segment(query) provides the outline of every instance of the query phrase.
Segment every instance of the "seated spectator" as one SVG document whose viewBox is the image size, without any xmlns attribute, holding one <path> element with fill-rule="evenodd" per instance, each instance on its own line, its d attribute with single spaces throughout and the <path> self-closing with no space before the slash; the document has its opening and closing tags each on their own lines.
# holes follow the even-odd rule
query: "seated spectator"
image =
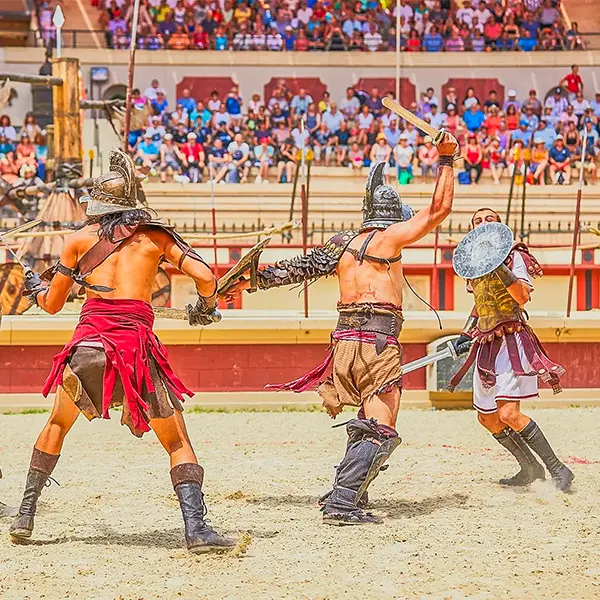
<svg viewBox="0 0 600 600">
<path fill-rule="evenodd" d="M 447 115 L 439 111 L 437 104 L 433 103 L 430 106 L 430 111 L 424 115 L 425 120 L 437 129 L 441 129 L 446 120 Z"/>
<path fill-rule="evenodd" d="M 372 52 L 377 51 L 381 49 L 383 43 L 383 39 L 381 35 L 377 30 L 377 26 L 374 22 L 370 22 L 368 31 L 363 35 L 363 41 L 367 49 Z"/>
<path fill-rule="evenodd" d="M 118 27 L 115 32 L 112 39 L 112 47 L 116 49 L 128 49 L 131 44 L 131 40 L 129 35 L 125 29 Z"/>
<path fill-rule="evenodd" d="M 315 160 L 315 164 L 321 162 L 323 158 L 326 166 L 329 166 L 331 157 L 335 149 L 334 144 L 333 133 L 324 122 L 313 136 L 313 147 Z"/>
<path fill-rule="evenodd" d="M 567 49 L 570 50 L 585 49 L 585 45 L 579 31 L 578 23 L 573 21 L 571 24 L 571 28 L 566 32 L 566 37 Z"/>
<path fill-rule="evenodd" d="M 578 91 L 574 99 L 571 103 L 574 113 L 578 118 L 580 122 L 586 110 L 591 106 L 588 100 L 583 97 L 583 91 Z"/>
<path fill-rule="evenodd" d="M 391 148 L 393 148 L 398 144 L 401 133 L 402 133 L 399 128 L 397 119 L 391 119 L 388 126 L 384 128 L 384 133 L 386 137 L 387 141 Z"/>
<path fill-rule="evenodd" d="M 560 14 L 558 10 L 554 4 L 553 6 L 552 0 L 544 0 L 542 9 L 540 15 L 540 24 L 542 28 L 548 28 L 552 26 L 554 22 L 560 19 Z"/>
<path fill-rule="evenodd" d="M 168 112 L 168 101 L 163 90 L 162 89 L 157 91 L 155 99 L 151 101 L 151 106 L 155 113 L 162 116 L 164 114 Z"/>
<path fill-rule="evenodd" d="M 339 129 L 344 121 L 344 115 L 339 111 L 336 103 L 332 102 L 329 107 L 322 115 L 322 122 L 327 128 L 330 133 L 333 133 Z"/>
<path fill-rule="evenodd" d="M 359 147 L 358 143 L 354 142 L 352 146 L 348 155 L 348 166 L 352 169 L 353 173 L 361 174 L 365 159 L 363 150 Z"/>
<path fill-rule="evenodd" d="M 542 110 L 542 104 L 537 97 L 537 93 L 535 89 L 529 90 L 529 95 L 527 99 L 523 104 L 522 109 L 524 112 L 527 108 L 531 108 L 534 114 L 541 116 Z"/>
<path fill-rule="evenodd" d="M 355 91 L 353 87 L 348 87 L 346 90 L 346 96 L 344 100 L 340 103 L 340 109 L 345 118 L 353 125 L 361 108 L 360 100 L 356 96 Z"/>
<path fill-rule="evenodd" d="M 225 28 L 223 26 L 219 26 L 216 31 L 214 42 L 214 49 L 217 51 L 224 51 L 229 49 L 229 45 L 228 38 Z"/>
<path fill-rule="evenodd" d="M 182 154 L 185 158 L 186 170 L 186 174 L 192 183 L 197 183 L 202 181 L 202 176 L 206 162 L 206 158 L 204 146 L 198 142 L 196 133 L 192 132 L 187 134 L 187 141 L 180 148 Z"/>
<path fill-rule="evenodd" d="M 493 137 L 490 142 L 489 146 L 484 151 L 488 160 L 491 173 L 494 184 L 499 184 L 506 166 L 506 148 L 501 148 L 500 143 L 500 139 L 497 137 Z"/>
<path fill-rule="evenodd" d="M 496 41 L 495 46 L 496 50 L 501 51 L 510 51 L 515 49 L 515 41 L 513 38 L 509 37 L 508 33 L 504 30 L 501 35 Z"/>
<path fill-rule="evenodd" d="M 189 116 L 187 111 L 182 104 L 178 103 L 175 111 L 171 113 L 170 118 L 170 125 L 175 128 L 182 124 L 187 127 L 189 120 Z"/>
<path fill-rule="evenodd" d="M 478 183 L 482 173 L 482 169 L 483 153 L 482 148 L 477 139 L 475 133 L 471 132 L 468 136 L 468 140 L 467 144 L 463 149 L 462 155 L 465 163 L 465 169 L 469 174 L 471 183 L 476 184 Z"/>
<path fill-rule="evenodd" d="M 35 149 L 38 175 L 44 182 L 46 175 L 46 164 L 48 157 L 48 149 L 46 139 L 46 130 L 42 130 L 35 136 Z M 2 140 L 0 137 L 0 153 L 2 153 Z"/>
<path fill-rule="evenodd" d="M 250 154 L 250 146 L 245 142 L 241 133 L 236 133 L 232 142 L 228 146 L 227 151 L 232 157 L 232 163 L 231 168 L 236 170 L 239 174 L 241 183 L 247 183 L 251 167 Z"/>
<path fill-rule="evenodd" d="M 232 123 L 231 117 L 227 111 L 225 103 L 220 103 L 218 110 L 214 113 L 212 119 L 212 124 L 214 128 L 219 127 L 221 123 L 225 123 L 226 127 L 230 127 Z"/>
<path fill-rule="evenodd" d="M 520 125 L 520 116 L 515 105 L 510 103 L 506 111 L 505 119 L 509 130 L 512 131 L 516 130 Z"/>
<path fill-rule="evenodd" d="M 496 136 L 501 124 L 502 120 L 499 113 L 499 109 L 497 105 L 492 105 L 489 110 L 489 112 L 483 124 L 487 127 L 490 136 Z"/>
<path fill-rule="evenodd" d="M 502 28 L 501 24 L 496 22 L 495 18 L 491 16 L 484 26 L 484 36 L 486 39 L 486 43 L 488 47 L 492 49 L 496 49 L 496 43 L 502 34 Z"/>
<path fill-rule="evenodd" d="M 266 46 L 267 50 L 272 51 L 281 51 L 283 48 L 283 39 L 280 33 L 274 32 L 268 32 L 266 39 Z M 265 180 L 265 183 L 268 183 L 268 180 Z"/>
<path fill-rule="evenodd" d="M 566 111 L 561 114 L 559 121 L 563 127 L 567 126 L 569 122 L 573 122 L 576 126 L 578 124 L 579 120 L 577 116 L 574 112 L 574 107 L 570 103 L 567 107 Z"/>
<path fill-rule="evenodd" d="M 468 87 L 466 91 L 466 95 L 464 99 L 462 104 L 465 111 L 469 110 L 472 105 L 480 105 L 479 100 L 475 94 L 474 88 Z"/>
<path fill-rule="evenodd" d="M 191 44 L 190 39 L 187 33 L 183 29 L 182 25 L 176 25 L 174 33 L 170 37 L 167 44 L 167 48 L 174 50 L 185 50 L 189 49 Z"/>
<path fill-rule="evenodd" d="M 439 165 L 439 154 L 432 142 L 432 138 L 429 136 L 425 136 L 423 145 L 420 146 L 417 154 L 422 177 L 428 182 L 430 174 L 435 179 L 437 176 Z"/>
<path fill-rule="evenodd" d="M 416 29 L 411 29 L 406 43 L 406 52 L 419 52 L 421 49 L 421 44 L 420 40 L 419 35 Z"/>
<path fill-rule="evenodd" d="M 348 153 L 351 134 L 346 121 L 342 121 L 339 129 L 334 132 L 334 143 L 336 155 L 336 162 L 338 166 L 345 165 Z"/>
<path fill-rule="evenodd" d="M 407 134 L 403 133 L 399 138 L 399 142 L 393 150 L 394 161 L 395 161 L 397 168 L 397 177 L 400 185 L 405 185 L 410 183 L 413 178 L 413 172 L 412 163 L 414 156 L 414 148 L 408 143 L 409 139 Z"/>
<path fill-rule="evenodd" d="M 552 128 L 547 126 L 546 122 L 544 120 L 540 120 L 537 131 L 534 132 L 534 138 L 541 139 L 544 143 L 546 149 L 549 149 L 553 144 L 556 138 L 556 131 Z"/>
<path fill-rule="evenodd" d="M 296 166 L 296 151 L 293 138 L 287 138 L 280 146 L 277 155 L 277 181 L 280 183 L 292 183 L 294 178 L 294 174 Z"/>
<path fill-rule="evenodd" d="M 190 124 L 192 128 L 198 128 L 203 127 L 211 123 L 212 119 L 212 113 L 205 106 L 203 102 L 199 101 L 194 109 L 190 112 L 189 117 Z"/>
<path fill-rule="evenodd" d="M 41 127 L 37 123 L 32 113 L 27 113 L 22 126 L 21 132 L 27 132 L 31 140 L 35 140 L 37 136 L 41 131 Z"/>
<path fill-rule="evenodd" d="M 295 148 L 300 149 L 304 148 L 306 154 L 310 145 L 311 134 L 305 125 L 301 132 L 300 128 L 301 124 L 299 119 L 295 121 L 295 125 L 291 132 L 291 136 L 294 142 Z"/>
<path fill-rule="evenodd" d="M 17 140 L 17 134 L 15 128 L 11 124 L 10 118 L 6 115 L 2 115 L 0 118 L 0 135 L 5 136 L 8 140 L 13 142 Z"/>
<path fill-rule="evenodd" d="M 268 175 L 269 168 L 273 165 L 274 155 L 274 149 L 272 145 L 271 146 L 267 137 L 260 138 L 260 144 L 254 148 L 255 165 L 258 169 L 258 174 L 254 183 L 262 183 L 269 184 Z"/>
<path fill-rule="evenodd" d="M 462 8 L 459 8 L 456 12 L 456 17 L 459 22 L 462 22 L 471 27 L 475 12 L 471 5 L 471 0 L 464 0 Z"/>
<path fill-rule="evenodd" d="M 188 129 L 186 125 L 182 122 L 177 125 L 176 129 L 171 129 L 173 140 L 178 146 L 180 146 L 185 143 L 186 143 L 187 139 Z"/>
<path fill-rule="evenodd" d="M 144 172 L 149 173 L 153 176 L 155 176 L 156 172 L 155 168 L 158 164 L 160 149 L 152 139 L 152 134 L 147 132 L 143 135 L 143 139 L 137 146 L 137 150 L 134 157 L 137 163 L 142 167 Z"/>
<path fill-rule="evenodd" d="M 446 119 L 444 123 L 444 126 L 446 130 L 453 134 L 456 130 L 458 126 L 462 124 L 462 120 L 458 114 L 456 108 L 455 104 L 447 104 L 447 112 Z"/>
<path fill-rule="evenodd" d="M 463 39 L 459 36 L 457 31 L 453 30 L 451 37 L 446 40 L 445 45 L 445 50 L 448 52 L 460 52 L 464 51 L 464 43 Z"/>
<path fill-rule="evenodd" d="M 463 120 L 467 128 L 470 132 L 474 132 L 478 130 L 484 122 L 486 118 L 484 113 L 481 110 L 478 103 L 471 103 L 470 107 L 463 115 Z"/>
<path fill-rule="evenodd" d="M 537 49 L 537 37 L 533 37 L 531 31 L 526 29 L 523 29 L 520 37 L 517 44 L 517 49 L 522 51 L 529 52 Z"/>
<path fill-rule="evenodd" d="M 35 169 L 36 165 L 35 147 L 28 134 L 27 131 L 21 131 L 20 140 L 16 147 L 16 156 L 18 164 L 21 165 L 25 164 L 33 166 Z"/>
<path fill-rule="evenodd" d="M 482 31 L 476 28 L 471 34 L 469 38 L 470 46 L 472 51 L 477 52 L 481 52 L 485 51 L 487 47 L 487 43 Z"/>
<path fill-rule="evenodd" d="M 372 164 L 379 162 L 385 162 L 386 166 L 384 170 L 384 174 L 389 184 L 389 163 L 392 151 L 392 149 L 389 145 L 384 133 L 379 133 L 376 138 L 376 143 L 372 146 L 369 157 Z"/>
<path fill-rule="evenodd" d="M 167 175 L 171 176 L 175 179 L 178 176 L 182 175 L 184 167 L 187 167 L 185 157 L 181 152 L 178 147 L 173 141 L 173 135 L 169 133 L 164 136 L 160 149 L 160 164 L 159 169 L 161 182 L 166 182 Z"/>
<path fill-rule="evenodd" d="M 529 123 L 526 118 L 521 118 L 518 129 L 514 130 L 511 137 L 513 142 L 516 140 L 522 140 L 524 147 L 529 147 L 531 140 L 532 136 L 532 132 L 529 128 Z"/>
<path fill-rule="evenodd" d="M 277 128 L 272 132 L 272 136 L 273 140 L 277 147 L 284 143 L 291 135 L 291 131 L 288 125 L 286 120 L 282 120 L 277 123 Z"/>
<path fill-rule="evenodd" d="M 581 141 L 577 130 L 576 125 L 573 121 L 569 121 L 564 131 L 564 143 L 567 148 L 571 154 L 573 161 L 577 159 L 577 152 Z"/>
<path fill-rule="evenodd" d="M 560 121 L 560 115 L 554 115 L 551 106 L 545 106 L 543 114 L 540 120 L 544 121 L 549 128 L 556 129 L 559 127 Z"/>
<path fill-rule="evenodd" d="M 225 178 L 229 170 L 229 168 L 232 158 L 224 146 L 222 139 L 216 137 L 214 140 L 213 145 L 208 152 L 208 164 L 209 176 L 212 180 L 214 184 L 225 184 Z"/>
<path fill-rule="evenodd" d="M 536 20 L 533 12 L 529 11 L 525 15 L 524 19 L 521 23 L 521 27 L 525 34 L 527 34 L 527 37 L 537 40 L 539 33 L 540 25 L 539 21 Z"/>
<path fill-rule="evenodd" d="M 430 31 L 423 36 L 423 50 L 427 52 L 442 52 L 444 45 L 444 40 L 437 27 L 433 26 Z"/>
<path fill-rule="evenodd" d="M 243 100 L 239 93 L 239 86 L 234 85 L 226 97 L 224 102 L 226 113 L 229 114 L 231 127 L 241 127 L 243 119 L 242 110 L 242 106 Z"/>
<path fill-rule="evenodd" d="M 305 89 L 301 88 L 297 94 L 293 98 L 290 104 L 291 112 L 292 117 L 303 115 L 307 113 L 309 105 L 313 103 L 313 99 L 311 95 L 307 93 Z"/>
<path fill-rule="evenodd" d="M 0 176 L 8 185 L 14 185 L 19 177 L 19 166 L 16 160 L 14 152 L 9 150 L 6 154 L 0 154 Z"/>
<path fill-rule="evenodd" d="M 570 184 L 571 174 L 571 154 L 564 144 L 564 139 L 562 135 L 558 135 L 549 153 L 549 171 L 552 182 L 556 184 Z"/>
<path fill-rule="evenodd" d="M 347 51 L 348 47 L 346 40 L 339 25 L 334 25 L 325 35 L 324 39 L 325 45 L 324 50 L 329 51 Z M 375 35 L 381 38 L 381 34 L 375 33 Z M 292 36 L 295 44 L 296 37 Z M 383 44 L 383 39 L 381 39 L 381 47 Z M 290 49 L 294 49 L 293 43 Z"/>
<path fill-rule="evenodd" d="M 549 153 L 545 146 L 545 141 L 537 136 L 534 140 L 534 146 L 531 153 L 531 158 L 530 169 L 532 174 L 533 182 L 537 183 L 541 186 L 545 186 L 545 173 L 548 165 Z"/>
<path fill-rule="evenodd" d="M 212 113 L 216 113 L 221 107 L 222 103 L 219 97 L 219 94 L 217 90 L 213 90 L 210 95 L 210 97 L 207 103 L 208 108 Z"/>
<path fill-rule="evenodd" d="M 527 129 L 530 131 L 535 131 L 538 127 L 540 118 L 533 112 L 532 106 L 528 106 L 530 107 L 526 107 L 521 116 L 521 120 L 527 120 Z"/>
<path fill-rule="evenodd" d="M 544 106 L 545 108 L 548 107 L 551 109 L 553 115 L 559 117 L 566 111 L 569 104 L 568 100 L 563 94 L 562 88 L 557 86 L 554 90 L 552 95 L 549 95 L 546 99 Z"/>
</svg>

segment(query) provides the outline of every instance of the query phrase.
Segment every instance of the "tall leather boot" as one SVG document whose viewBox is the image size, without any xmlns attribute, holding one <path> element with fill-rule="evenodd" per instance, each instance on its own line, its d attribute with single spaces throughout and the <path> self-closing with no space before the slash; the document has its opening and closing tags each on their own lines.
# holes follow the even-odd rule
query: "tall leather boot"
<svg viewBox="0 0 600 600">
<path fill-rule="evenodd" d="M 333 525 L 357 525 L 369 523 L 380 523 L 381 519 L 361 509 L 359 505 L 370 484 L 377 475 L 385 462 L 401 441 L 394 429 L 378 425 L 374 419 L 352 419 L 346 425 L 348 440 L 345 456 L 336 470 L 336 476 L 332 492 L 324 499 L 323 514 L 323 523 Z"/>
<path fill-rule="evenodd" d="M 515 457 L 519 464 L 521 469 L 517 474 L 510 478 L 504 478 L 499 481 L 500 485 L 511 486 L 526 486 L 538 479 L 545 480 L 545 472 L 544 468 L 537 460 L 522 437 L 508 426 L 500 432 L 492 435 L 498 442 Z"/>
<path fill-rule="evenodd" d="M 541 459 L 550 473 L 554 482 L 556 488 L 560 491 L 567 491 L 571 486 L 574 476 L 571 470 L 559 460 L 538 425 L 532 419 L 519 433 L 529 446 Z"/>
<path fill-rule="evenodd" d="M 26 482 L 23 498 L 16 518 L 10 528 L 9 534 L 15 541 L 30 538 L 34 527 L 34 519 L 36 511 L 38 499 L 57 463 L 60 455 L 53 455 L 42 451 L 34 447 Z"/>
<path fill-rule="evenodd" d="M 11 507 L 7 505 L 0 501 L 0 518 L 11 517 L 15 517 L 18 513 L 18 509 L 15 507 Z M 2 479 L 2 472 L 0 469 L 0 479 Z"/>
<path fill-rule="evenodd" d="M 179 500 L 184 523 L 187 549 L 196 554 L 231 550 L 236 545 L 235 541 L 224 537 L 217 533 L 206 523 L 205 518 L 207 511 L 202 492 L 202 485 L 204 472 L 202 467 L 194 463 L 183 463 L 172 468 L 170 472 L 172 483 Z"/>
</svg>

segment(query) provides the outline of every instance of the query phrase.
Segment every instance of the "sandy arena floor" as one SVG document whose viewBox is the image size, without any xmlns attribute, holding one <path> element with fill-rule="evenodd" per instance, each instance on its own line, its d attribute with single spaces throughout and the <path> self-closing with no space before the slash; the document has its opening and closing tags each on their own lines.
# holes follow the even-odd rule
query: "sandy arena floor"
<svg viewBox="0 0 600 600">
<path fill-rule="evenodd" d="M 551 409 L 531 412 L 576 474 L 573 494 L 558 494 L 545 482 L 528 491 L 502 490 L 494 481 L 516 470 L 508 455 L 476 424 L 474 412 L 404 411 L 398 428 L 405 441 L 392 458 L 390 468 L 372 485 L 373 510 L 386 518 L 384 526 L 334 528 L 321 525 L 316 497 L 327 489 L 344 444 L 344 428 L 330 430 L 330 421 L 320 413 L 277 413 L 189 414 L 189 432 L 206 471 L 205 487 L 213 525 L 230 534 L 248 531 L 254 539 L 246 557 L 192 556 L 185 551 L 180 513 L 169 480 L 167 457 L 152 433 L 139 442 L 118 424 L 118 412 L 110 423 L 78 421 L 68 440 L 54 477 L 61 483 L 45 490 L 36 522 L 35 542 L 17 547 L 8 540 L 8 520 L 0 522 L 0 596 L 3 600 L 124 599 L 337 599 L 390 598 L 472 600 L 534 599 L 581 600 L 600 598 L 600 448 L 597 431 L 600 409 Z M 0 499 L 13 503 L 19 501 L 32 444 L 47 415 L 0 415 L 0 456 L 5 478 L 0 484 Z"/>
</svg>

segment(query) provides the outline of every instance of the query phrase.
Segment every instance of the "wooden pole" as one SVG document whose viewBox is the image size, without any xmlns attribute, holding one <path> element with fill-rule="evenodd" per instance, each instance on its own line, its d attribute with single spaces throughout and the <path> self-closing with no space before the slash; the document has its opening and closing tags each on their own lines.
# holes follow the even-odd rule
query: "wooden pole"
<svg viewBox="0 0 600 600">
<path fill-rule="evenodd" d="M 75 58 L 62 58 L 53 60 L 53 76 L 60 79 L 65 83 L 55 89 L 53 95 L 53 108 L 54 124 L 53 145 L 55 162 L 57 166 L 61 163 L 69 163 L 81 165 L 83 161 L 83 150 L 81 133 L 82 129 L 80 107 L 79 72 L 79 61 Z"/>
<path fill-rule="evenodd" d="M 209 166 L 210 186 L 212 207 L 211 208 L 212 225 L 213 243 L 213 251 L 214 257 L 213 272 L 215 277 L 219 278 L 218 267 L 218 247 L 216 235 L 217 233 L 216 208 L 215 198 L 214 179 L 214 171 L 212 167 L 213 166 Z"/>
<path fill-rule="evenodd" d="M 506 216 L 505 222 L 508 226 L 510 217 L 512 200 L 513 196 L 515 180 L 517 173 L 517 166 L 515 163 L 513 170 L 510 183 L 508 199 L 507 203 Z"/>
<path fill-rule="evenodd" d="M 300 122 L 301 144 L 301 191 L 302 213 L 302 234 L 303 254 L 306 256 L 308 248 L 308 199 L 306 187 L 306 174 L 305 139 L 304 135 L 305 127 L 305 118 L 303 116 Z M 308 319 L 309 313 L 308 282 L 304 280 L 303 287 L 304 313 L 304 317 Z"/>
<path fill-rule="evenodd" d="M 124 151 L 128 152 L 128 142 L 130 129 L 132 108 L 131 103 L 131 99 L 134 80 L 135 60 L 136 45 L 138 22 L 139 14 L 140 0 L 134 0 L 131 37 L 128 77 L 128 81 L 126 97 L 124 128 Z"/>
<path fill-rule="evenodd" d="M 582 153 L 576 201 L 575 220 L 573 234 L 573 239 L 570 265 L 568 291 L 567 306 L 566 316 L 569 318 L 571 314 L 572 304 L 572 295 L 574 282 L 575 264 L 578 236 L 579 238 L 580 225 L 579 223 L 580 219 L 584 169 L 587 146 L 587 128 L 584 128 L 582 144 Z"/>
</svg>

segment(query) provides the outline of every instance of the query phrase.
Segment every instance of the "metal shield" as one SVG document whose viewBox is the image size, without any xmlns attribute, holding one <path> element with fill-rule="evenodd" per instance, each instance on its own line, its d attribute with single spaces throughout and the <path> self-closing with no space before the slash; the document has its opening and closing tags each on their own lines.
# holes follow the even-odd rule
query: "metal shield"
<svg viewBox="0 0 600 600">
<path fill-rule="evenodd" d="M 490 273 L 504 262 L 508 256 L 513 244 L 513 233 L 509 227 L 500 223 L 492 222 L 478 226 L 467 234 L 454 251 L 453 262 L 454 271 L 461 277 L 465 279 L 472 279 L 486 275 Z"/>
<path fill-rule="evenodd" d="M 271 237 L 269 236 L 262 240 L 254 246 L 224 275 L 219 280 L 217 290 L 218 296 L 223 297 L 227 294 L 228 290 L 243 276 L 246 271 L 251 270 L 250 278 L 255 291 L 256 271 L 261 254 L 264 248 L 269 244 Z"/>
</svg>

